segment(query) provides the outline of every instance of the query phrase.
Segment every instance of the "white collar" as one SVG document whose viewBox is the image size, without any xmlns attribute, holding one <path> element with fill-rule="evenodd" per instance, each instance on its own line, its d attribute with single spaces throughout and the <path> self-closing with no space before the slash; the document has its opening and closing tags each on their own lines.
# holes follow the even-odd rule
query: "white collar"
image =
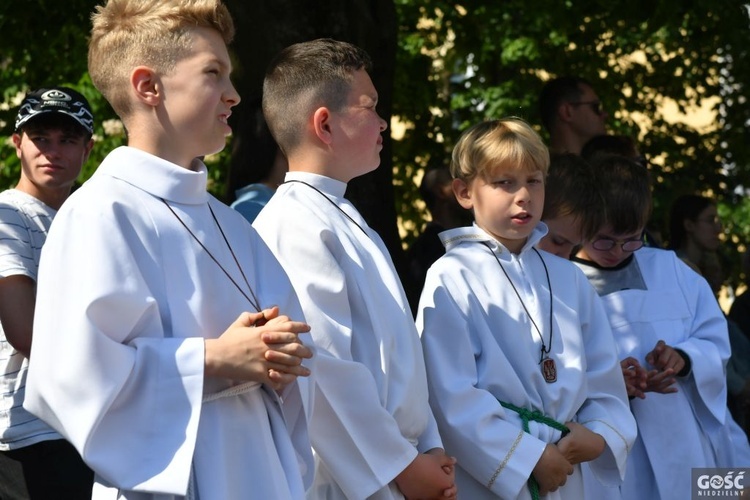
<svg viewBox="0 0 750 500">
<path fill-rule="evenodd" d="M 347 183 L 325 176 L 308 172 L 296 171 L 286 172 L 285 181 L 301 181 L 311 185 L 326 194 L 331 196 L 340 198 L 344 197 L 345 192 L 347 187 Z"/>
<path fill-rule="evenodd" d="M 194 170 L 190 170 L 139 149 L 125 146 L 121 146 L 109 153 L 97 170 L 95 175 L 107 175 L 124 181 L 155 196 L 172 202 L 184 204 L 202 204 L 207 202 L 209 198 L 207 191 L 207 169 L 204 163 L 198 159 L 194 160 L 192 166 Z"/>
<path fill-rule="evenodd" d="M 439 236 L 447 251 L 454 247 L 466 242 L 488 242 L 493 250 L 501 254 L 506 253 L 510 253 L 506 247 L 492 236 L 474 223 L 472 226 L 457 228 L 441 232 Z M 534 246 L 547 234 L 548 230 L 547 225 L 540 221 L 532 231 L 522 249 L 520 253 L 524 253 L 529 249 Z"/>
</svg>

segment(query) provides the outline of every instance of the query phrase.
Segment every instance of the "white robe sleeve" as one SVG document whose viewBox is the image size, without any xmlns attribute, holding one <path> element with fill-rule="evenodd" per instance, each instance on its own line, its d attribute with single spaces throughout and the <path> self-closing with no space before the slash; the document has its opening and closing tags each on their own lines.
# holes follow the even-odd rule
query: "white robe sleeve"
<svg viewBox="0 0 750 500">
<path fill-rule="evenodd" d="M 156 300 L 146 285 L 143 273 L 160 273 L 158 264 L 138 262 L 130 247 L 135 242 L 145 245 L 153 242 L 141 241 L 133 228 L 114 214 L 89 213 L 82 209 L 55 221 L 43 252 L 38 290 L 31 361 L 25 404 L 26 408 L 50 424 L 72 443 L 90 466 L 106 481 L 124 489 L 186 494 L 200 413 L 203 387 L 204 343 L 203 338 L 165 338 L 165 329 Z M 70 283 L 76 283 L 75 293 L 58 293 L 71 288 Z M 59 361 L 65 359 L 64 370 Z M 142 423 L 153 422 L 151 427 Z"/>
<path fill-rule="evenodd" d="M 624 478 L 628 454 L 637 434 L 635 419 L 631 414 L 617 349 L 606 312 L 600 298 L 582 273 L 576 272 L 581 277 L 577 288 L 582 297 L 578 304 L 587 306 L 578 311 L 578 315 L 582 320 L 582 324 L 577 326 L 581 329 L 585 351 L 587 398 L 577 413 L 577 421 L 592 431 L 602 436 L 607 444 L 602 456 L 588 463 L 591 469 L 604 485 L 619 485 Z"/>
<path fill-rule="evenodd" d="M 726 366 L 731 353 L 726 320 L 708 284 L 703 277 L 697 274 L 680 260 L 675 258 L 675 273 L 691 313 L 692 323 L 687 325 L 688 330 L 683 341 L 676 343 L 671 347 L 681 350 L 687 354 L 691 362 L 691 370 L 683 384 L 689 391 L 694 392 L 693 400 L 699 419 L 705 422 L 712 420 L 719 425 L 723 425 L 728 414 L 726 403 Z"/>
</svg>

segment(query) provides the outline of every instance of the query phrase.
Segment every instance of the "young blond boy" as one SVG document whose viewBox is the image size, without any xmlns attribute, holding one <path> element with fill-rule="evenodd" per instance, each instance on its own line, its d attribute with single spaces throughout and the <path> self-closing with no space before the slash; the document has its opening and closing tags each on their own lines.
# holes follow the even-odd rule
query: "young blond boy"
<svg viewBox="0 0 750 500">
<path fill-rule="evenodd" d="M 310 371 L 299 364 L 312 353 L 299 340 L 309 327 L 282 314 L 301 320 L 302 313 L 283 270 L 241 215 L 214 199 L 206 192 L 207 170 L 198 157 L 221 150 L 230 131 L 226 121 L 239 98 L 230 80 L 231 64 L 226 45 L 232 37 L 233 24 L 227 9 L 217 0 L 111 0 L 94 13 L 88 64 L 93 81 L 121 118 L 128 132 L 128 146 L 111 151 L 92 178 L 65 203 L 51 230 L 41 260 L 32 360 L 25 407 L 52 425 L 74 445 L 96 474 L 94 498 L 171 498 L 178 496 L 206 499 L 301 499 L 307 486 L 302 475 L 313 468 L 304 416 L 304 394 L 294 380 Z"/>
<path fill-rule="evenodd" d="M 610 321 L 620 357 L 633 360 L 632 366 L 647 373 L 643 391 L 629 403 L 640 430 L 628 460 L 627 473 L 620 491 L 624 499 L 654 499 L 691 498 L 691 469 L 706 467 L 747 467 L 750 450 L 746 437 L 728 413 L 725 368 L 730 351 L 726 321 L 707 282 L 670 251 L 644 247 L 643 233 L 651 211 L 651 190 L 648 172 L 645 167 L 625 157 L 609 155 L 594 164 L 606 204 L 606 223 L 593 238 L 585 242 L 573 260 L 584 272 L 602 299 Z"/>
<path fill-rule="evenodd" d="M 364 51 L 348 43 L 322 39 L 289 46 L 273 60 L 264 80 L 263 110 L 271 131 L 289 161 L 289 174 L 253 224 L 285 268 L 298 294 L 317 348 L 315 404 L 310 423 L 310 435 L 316 457 L 315 481 L 307 496 L 313 499 L 351 499 L 454 498 L 453 460 L 445 455 L 428 402 L 424 367 L 418 337 L 404 292 L 384 244 L 344 196 L 348 180 L 378 168 L 386 122 L 376 113 L 378 95 L 368 74 L 370 59 Z"/>
<path fill-rule="evenodd" d="M 466 131 L 455 146 L 451 166 L 454 191 L 461 206 L 474 211 L 475 225 L 441 233 L 447 252 L 428 272 L 417 318 L 423 344 L 431 402 L 447 452 L 457 457 L 456 480 L 460 493 L 470 499 L 519 498 L 585 499 L 579 463 L 588 462 L 601 481 L 617 484 L 623 475 L 627 453 L 636 433 L 607 319 L 598 297 L 581 272 L 568 261 L 534 248 L 547 231 L 540 221 L 544 203 L 544 183 L 550 156 L 540 138 L 527 124 L 516 118 L 483 122 Z"/>
</svg>

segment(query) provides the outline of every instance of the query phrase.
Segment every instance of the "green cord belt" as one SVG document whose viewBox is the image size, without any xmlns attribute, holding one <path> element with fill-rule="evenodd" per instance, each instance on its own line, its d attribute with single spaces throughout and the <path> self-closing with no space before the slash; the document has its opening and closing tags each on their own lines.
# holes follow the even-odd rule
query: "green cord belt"
<svg viewBox="0 0 750 500">
<path fill-rule="evenodd" d="M 502 406 L 517 413 L 521 417 L 524 432 L 529 433 L 529 421 L 539 422 L 562 432 L 563 436 L 570 432 L 569 428 L 553 419 L 548 417 L 538 410 L 530 410 L 516 406 L 510 403 L 499 401 Z M 539 487 L 537 482 L 533 476 L 529 476 L 528 487 L 533 500 L 539 500 Z"/>
</svg>

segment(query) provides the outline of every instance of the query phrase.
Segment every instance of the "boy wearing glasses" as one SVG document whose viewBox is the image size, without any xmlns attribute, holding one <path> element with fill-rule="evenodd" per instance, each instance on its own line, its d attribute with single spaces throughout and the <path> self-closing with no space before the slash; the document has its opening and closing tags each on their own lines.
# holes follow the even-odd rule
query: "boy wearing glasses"
<svg viewBox="0 0 750 500">
<path fill-rule="evenodd" d="M 640 382 L 641 392 L 631 399 L 630 406 L 638 424 L 638 436 L 629 455 L 625 479 L 619 493 L 626 499 L 643 499 L 690 498 L 692 468 L 747 466 L 738 462 L 738 452 L 747 453 L 747 440 L 731 442 L 737 427 L 727 412 L 725 368 L 730 352 L 726 322 L 707 282 L 671 252 L 643 246 L 642 234 L 650 213 L 651 193 L 647 169 L 626 157 L 613 156 L 602 160 L 596 169 L 606 206 L 605 211 L 606 223 L 594 238 L 584 244 L 573 260 L 584 272 L 604 302 L 621 359 L 630 358 L 632 362 L 623 372 L 638 371 L 646 376 Z M 612 498 L 613 491 L 601 497 Z"/>
</svg>

